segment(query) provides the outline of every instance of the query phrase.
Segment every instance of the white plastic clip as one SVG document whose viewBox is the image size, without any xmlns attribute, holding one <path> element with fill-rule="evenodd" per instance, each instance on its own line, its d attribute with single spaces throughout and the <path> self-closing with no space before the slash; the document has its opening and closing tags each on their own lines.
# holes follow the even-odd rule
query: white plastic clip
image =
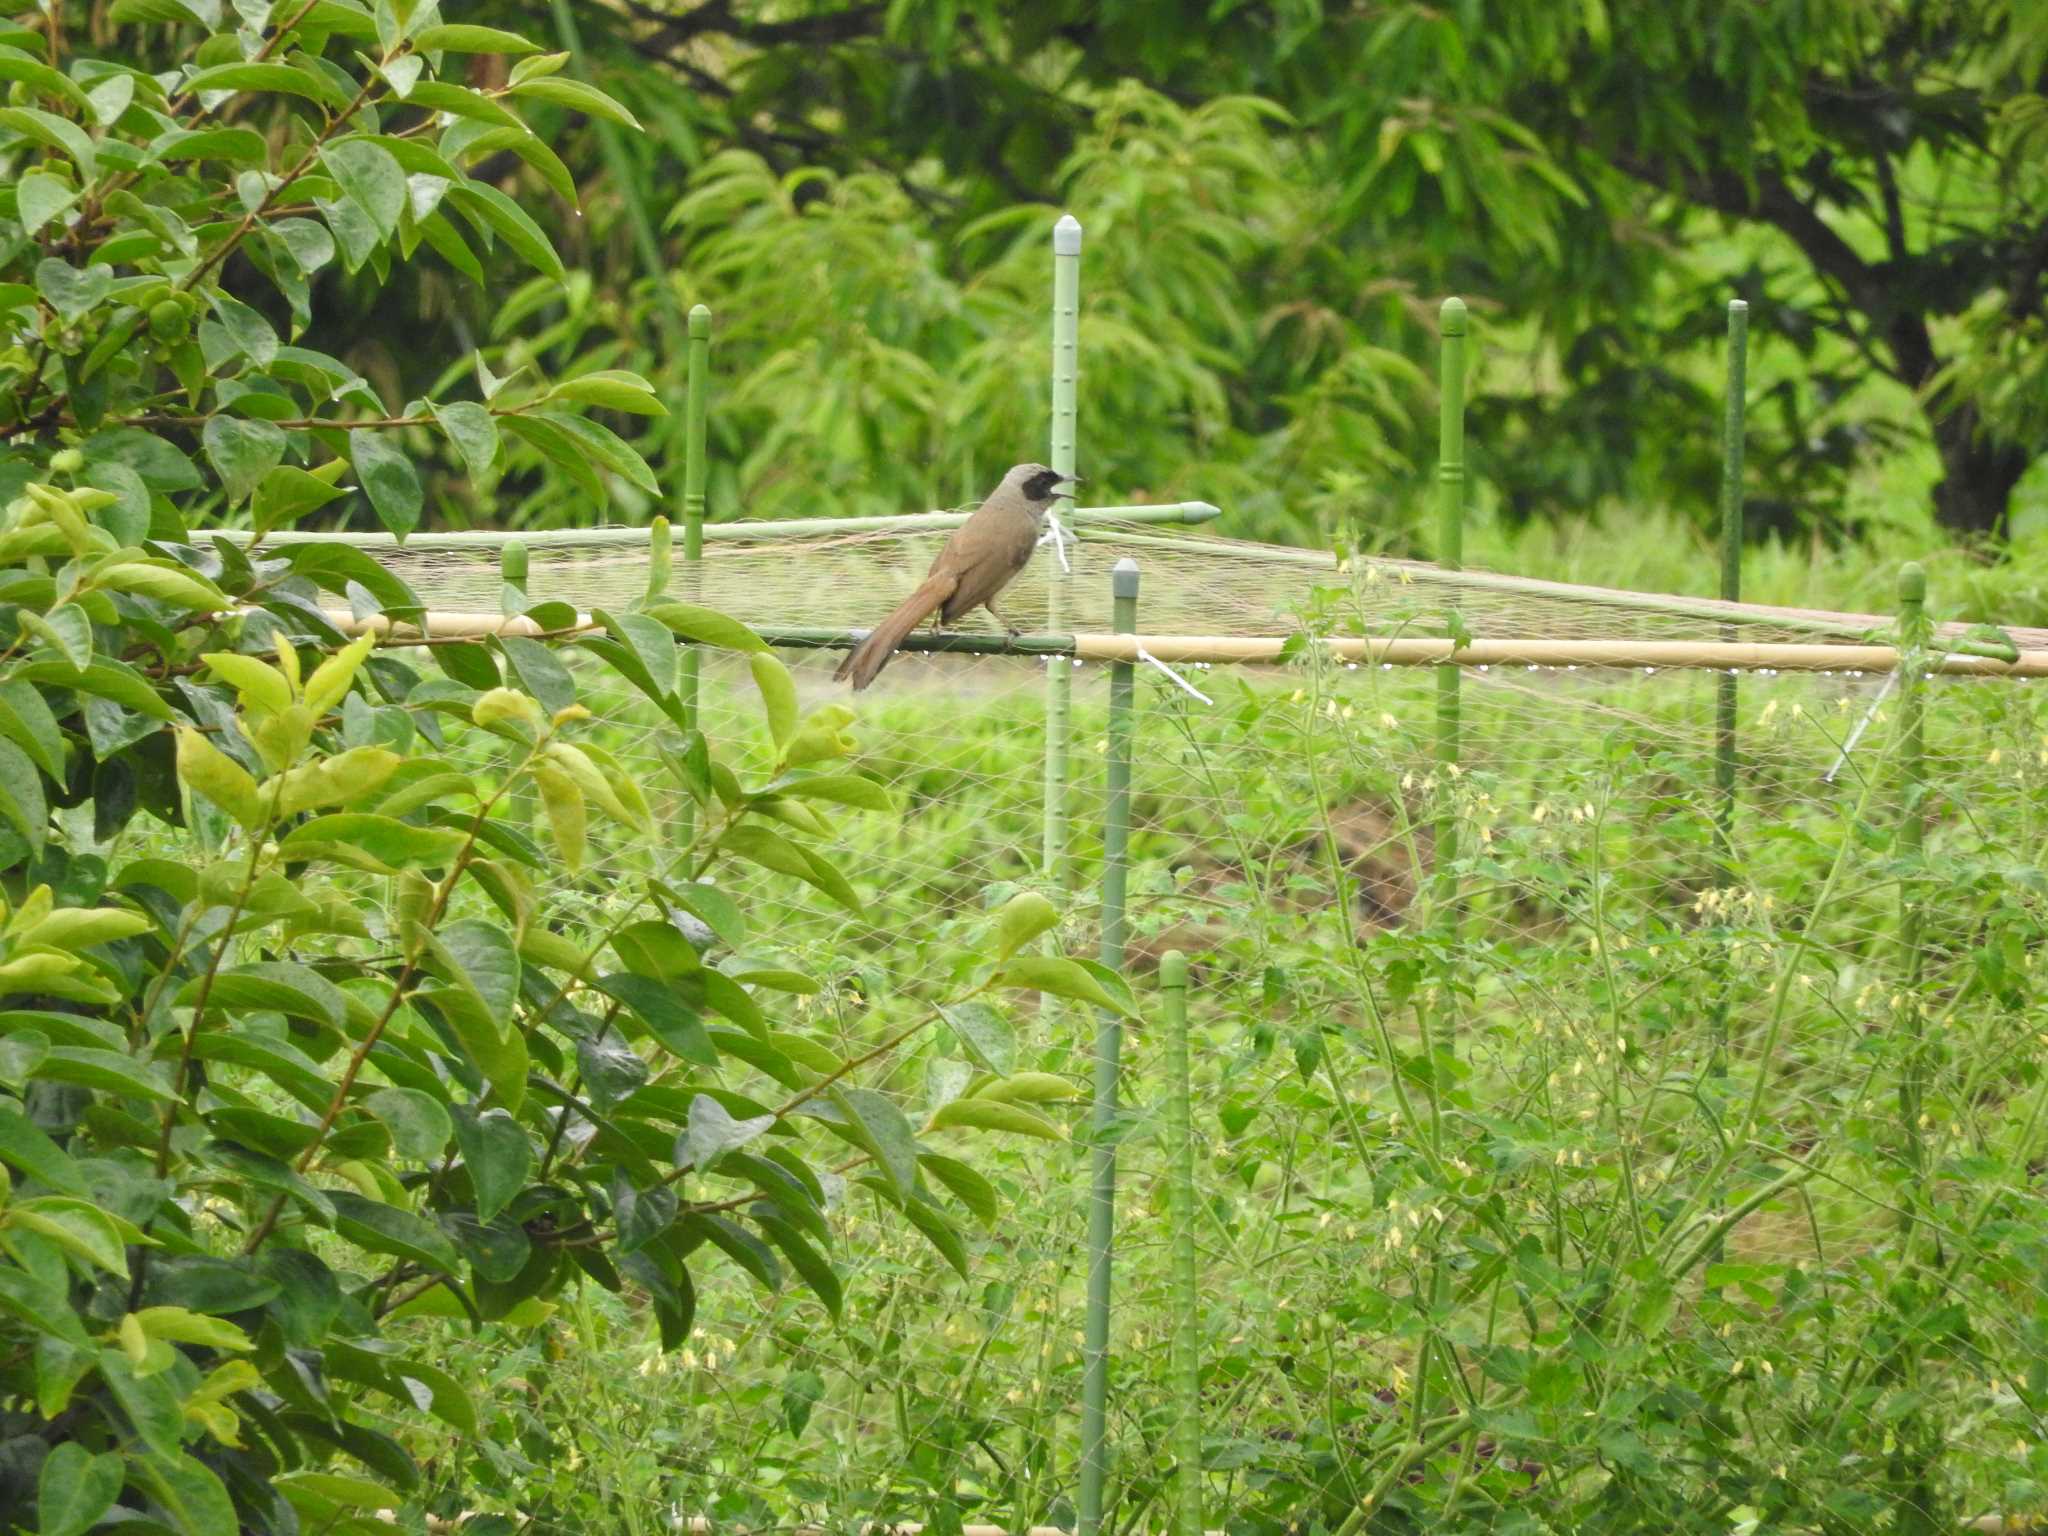
<svg viewBox="0 0 2048 1536">
<path fill-rule="evenodd" d="M 1046 531 L 1039 540 L 1040 545 L 1051 540 L 1057 554 L 1063 573 L 1072 574 L 1066 551 L 1066 542 L 1075 536 L 1066 531 L 1055 514 L 1048 510 L 1046 521 L 1047 525 Z"/>
<path fill-rule="evenodd" d="M 1832 784 L 1843 767 L 1847 765 L 1850 756 L 1896 682 L 1897 675 L 1896 670 L 1886 675 L 1883 683 L 1862 717 L 1857 723 L 1841 747 L 1835 762 L 1824 776 L 1824 782 Z"/>
<path fill-rule="evenodd" d="M 1140 644 L 1136 649 L 1137 658 L 1151 665 L 1182 690 L 1205 705 L 1213 707 L 1213 700 L 1198 690 L 1169 666 L 1151 654 Z"/>
</svg>

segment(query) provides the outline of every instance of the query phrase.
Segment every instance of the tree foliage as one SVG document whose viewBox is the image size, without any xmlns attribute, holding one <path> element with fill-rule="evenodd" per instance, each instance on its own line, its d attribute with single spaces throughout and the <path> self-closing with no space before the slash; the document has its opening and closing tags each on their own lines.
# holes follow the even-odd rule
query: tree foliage
<svg viewBox="0 0 2048 1536">
<path fill-rule="evenodd" d="M 2041 182 L 2045 32 L 2037 8 L 2005 0 L 1855 0 L 1735 7 L 1700 0 L 1622 19 L 1607 6 L 1487 0 L 1332 9 L 1306 4 L 804 5 L 634 0 L 617 10 L 577 5 L 604 79 L 651 125 L 635 171 L 643 196 L 670 205 L 684 283 L 789 368 L 811 349 L 814 390 L 777 390 L 772 435 L 806 435 L 854 400 L 877 407 L 868 441 L 839 441 L 834 486 L 929 464 L 936 494 L 955 495 L 961 455 L 1015 459 L 1012 411 L 969 415 L 994 373 L 972 347 L 928 347 L 927 304 L 1000 346 L 1013 330 L 963 300 L 1007 283 L 1013 248 L 978 235 L 1022 204 L 1071 207 L 1090 226 L 1088 301 L 1189 352 L 1167 376 L 1108 337 L 1089 377 L 1097 470 L 1163 495 L 1191 480 L 1255 486 L 1252 525 L 1306 527 L 1403 499 L 1428 453 L 1428 411 L 1371 350 L 1425 359 L 1435 297 L 1465 292 L 1506 352 L 1482 396 L 1478 468 L 1512 513 L 1582 510 L 1620 496 L 1709 507 L 1722 305 L 1748 299 L 1759 356 L 1753 491 L 1760 526 L 1839 528 L 1846 479 L 1881 455 L 1930 444 L 1940 462 L 1939 517 L 1960 532 L 1995 529 L 2040 439 L 2048 274 L 2048 194 Z M 797 209 L 850 239 L 889 232 L 810 293 L 889 352 L 890 366 L 776 300 L 789 274 L 758 257 L 726 264 L 737 151 Z M 620 239 L 587 253 L 600 287 L 619 291 L 638 263 Z M 1335 436 L 1309 417 L 1364 387 L 1369 426 Z M 1186 172 L 1227 145 L 1243 174 L 1197 189 Z M 1103 146 L 1146 195 L 1133 203 L 1103 186 Z M 1357 435 L 1388 428 L 1377 395 L 1397 389 L 1389 456 Z M 1192 219 L 1232 232 L 1189 251 L 1179 226 Z M 1210 374 L 1198 403 L 1174 386 L 1192 362 Z M 779 501 L 766 469 L 731 488 Z M 675 201 L 674 161 L 696 167 L 693 188 Z M 1375 494 L 1326 497 L 1363 474 Z M 1024 376 L 1043 373 L 1034 336 Z"/>
<path fill-rule="evenodd" d="M 416 7 L 123 0 L 110 14 L 181 62 L 153 74 L 13 25 L 0 30 L 0 66 L 14 83 L 0 126 L 10 189 L 0 210 L 0 392 L 9 428 L 0 529 L 0 1525 L 35 1533 L 373 1530 L 419 1483 L 404 1427 L 429 1417 L 473 1435 L 479 1406 L 437 1359 L 439 1329 L 529 1320 L 567 1285 L 634 1289 L 671 1345 L 689 1333 L 697 1286 L 714 1254 L 771 1288 L 790 1275 L 834 1318 L 842 1307 L 827 1211 L 860 1188 L 962 1265 L 958 1216 L 993 1217 L 988 1184 L 923 1137 L 865 1078 L 950 1007 L 1028 988 L 1106 1000 L 1088 967 L 1010 955 L 1049 924 L 1033 905 L 1000 919 L 949 995 L 859 1052 L 785 1014 L 819 983 L 760 949 L 774 901 L 803 898 L 858 910 L 826 817 L 887 807 L 881 788 L 844 768 L 850 713 L 834 704 L 802 714 L 788 675 L 745 626 L 672 599 L 657 561 L 643 599 L 582 634 L 574 611 L 507 586 L 504 607 L 536 636 L 389 648 L 390 627 L 420 618 L 416 596 L 357 549 L 267 534 L 358 499 L 402 535 L 424 512 L 411 444 L 432 432 L 479 474 L 516 443 L 584 482 L 657 489 L 646 462 L 608 425 L 663 411 L 644 379 L 615 369 L 555 378 L 476 367 L 476 399 L 446 388 L 394 410 L 352 367 L 303 343 L 324 273 L 382 276 L 429 260 L 475 279 L 494 249 L 558 279 L 559 255 L 518 203 L 465 168 L 504 149 L 552 165 L 519 113 L 535 103 L 626 120 L 627 113 L 519 37 Z M 744 653 L 759 695 L 760 740 L 715 749 L 679 693 L 679 642 Z M 666 724 L 662 775 L 626 771 L 581 698 L 594 676 L 634 689 Z M 499 85 L 463 83 L 473 57 L 519 58 Z M 597 896 L 561 883 L 600 856 L 614 876 Z M 254 533 L 200 536 L 196 517 L 227 509 Z"/>
</svg>

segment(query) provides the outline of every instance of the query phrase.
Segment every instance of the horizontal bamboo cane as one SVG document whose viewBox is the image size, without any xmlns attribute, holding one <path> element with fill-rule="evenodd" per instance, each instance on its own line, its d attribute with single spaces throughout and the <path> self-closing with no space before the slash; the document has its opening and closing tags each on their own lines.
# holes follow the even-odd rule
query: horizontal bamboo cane
<svg viewBox="0 0 2048 1536">
<path fill-rule="evenodd" d="M 1542 667 L 1553 668 L 1886 673 L 1898 668 L 1897 649 L 1874 645 L 1562 639 L 1477 639 L 1460 648 L 1447 638 L 1342 637 L 1318 641 L 1335 660 L 1398 666 Z M 1053 655 L 1098 662 L 1150 659 L 1169 664 L 1270 664 L 1282 659 L 1289 637 L 1082 634 L 1009 636 L 938 631 L 911 635 L 901 647 L 908 652 L 1028 656 Z M 477 639 L 497 635 L 565 635 L 596 629 L 586 614 L 572 630 L 545 631 L 530 619 L 484 613 L 431 611 L 424 615 L 427 639 Z M 2031 678 L 2048 676 L 2048 650 L 2031 650 L 2010 661 L 1954 653 L 1936 658 L 1933 669 L 1949 675 Z M 866 630 L 756 627 L 771 645 L 793 649 L 848 649 Z M 364 621 L 333 611 L 327 617 L 345 632 L 387 634 L 395 645 L 420 643 L 421 628 L 375 616 Z"/>
</svg>

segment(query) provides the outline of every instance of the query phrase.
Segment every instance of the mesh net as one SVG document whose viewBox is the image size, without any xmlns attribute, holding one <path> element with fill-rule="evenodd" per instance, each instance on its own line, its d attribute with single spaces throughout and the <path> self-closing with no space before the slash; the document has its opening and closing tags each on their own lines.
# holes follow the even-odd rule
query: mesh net
<svg viewBox="0 0 2048 1536">
<path fill-rule="evenodd" d="M 1338 587 L 1366 634 L 1443 633 L 1443 614 L 1454 607 L 1475 636 L 1670 641 L 1736 638 L 1753 644 L 1856 639 L 1890 627 L 1888 617 L 1664 596 L 1388 559 L 1347 561 L 1319 552 L 1101 519 L 1077 524 L 1063 544 L 1064 560 L 1047 548 L 1004 595 L 1004 609 L 1020 617 L 1057 613 L 1059 628 L 1094 633 L 1112 628 L 1109 573 L 1119 559 L 1133 558 L 1145 572 L 1142 629 L 1145 633 L 1266 637 L 1292 632 L 1319 592 Z M 946 536 L 944 531 L 871 531 L 743 537 L 744 524 L 724 524 L 688 576 L 691 599 L 767 630 L 809 627 L 845 630 L 865 628 L 919 583 Z M 529 591 L 585 609 L 622 607 L 645 590 L 647 536 L 606 530 L 529 537 Z M 377 557 L 435 610 L 497 612 L 501 540 L 380 547 Z M 2048 629 L 2006 629 L 2019 650 L 2048 648 Z"/>
<path fill-rule="evenodd" d="M 1335 1527 L 1375 1489 L 1390 1530 L 1470 1497 L 1505 1527 L 1571 1529 L 1605 1497 L 1761 1507 L 1809 1489 L 1842 1529 L 2042 1508 L 2031 1480 L 2048 1324 L 2037 1170 L 2047 1101 L 2034 970 L 2048 899 L 2033 858 L 2048 827 L 2048 712 L 2039 683 L 1970 677 L 1921 683 L 1925 790 L 1901 781 L 1906 699 L 1884 675 L 1747 676 L 1740 681 L 1735 813 L 1723 836 L 1712 743 L 1720 675 L 1503 666 L 1464 674 L 1458 763 L 1437 759 L 1434 671 L 1308 658 L 1284 668 L 1140 668 L 1130 890 L 1130 967 L 1142 994 L 1165 948 L 1191 955 L 1207 1523 L 1261 1533 Z M 920 1239 L 850 1197 L 835 1214 L 851 1327 L 841 1334 L 800 1290 L 768 1294 L 714 1265 L 688 1349 L 664 1356 L 628 1301 L 589 1296 L 563 1321 L 610 1371 L 510 1338 L 479 1368 L 529 1388 L 504 1421 L 532 1529 L 569 1531 L 595 1476 L 624 1530 L 913 1521 L 1071 1526 L 1077 1473 L 1086 1149 L 975 1142 L 1003 1205 L 963 1280 Z M 798 899 L 769 875 L 725 874 L 774 919 L 771 943 L 828 985 L 789 1004 L 857 1054 L 942 993 L 960 944 L 1017 885 L 1043 881 L 1045 667 L 1073 669 L 1071 889 L 1095 889 L 1103 805 L 1104 667 L 1052 660 L 902 655 L 862 703 L 860 766 L 898 791 L 900 815 L 844 818 L 835 845 L 869 905 L 859 918 Z M 1886 620 L 1694 603 L 1669 612 L 1620 594 L 1476 578 L 1113 528 L 1073 550 L 1065 611 L 1074 628 L 1107 628 L 1108 566 L 1128 554 L 1145 566 L 1142 629 L 1241 635 L 1431 623 L 1453 595 L 1473 632 L 1608 638 L 1860 638 Z M 1167 1278 L 1155 1030 L 1127 1040 L 1110 1425 L 1114 1527 L 1164 1526 Z M 933 537 L 871 536 L 708 546 L 699 600 L 763 627 L 863 625 L 924 570 Z M 629 602 L 645 579 L 630 555 L 534 549 L 530 590 L 586 607 Z M 577 678 L 651 788 L 664 781 L 655 711 L 585 657 Z M 1086 1084 L 1094 1019 L 1052 1003 L 1020 1020 L 1023 1061 Z M 438 551 L 393 562 L 432 606 L 495 608 L 495 565 Z M 706 665 L 705 729 L 730 752 L 762 756 L 745 670 Z M 876 1083 L 919 1122 L 960 1051 L 937 1034 Z M 1396 1469 L 1419 1394 L 1470 1432 Z M 583 899 L 663 866 L 661 840 L 612 848 Z M 805 702 L 838 696 L 827 655 L 790 658 Z M 1067 947 L 1088 951 L 1097 915 L 1085 893 L 1068 903 Z M 1722 1411 L 1741 1418 L 1706 1464 L 1686 1451 Z M 1908 814 L 1925 827 L 1924 861 L 1894 835 Z M 1016 608 L 1047 601 L 1042 556 Z"/>
</svg>

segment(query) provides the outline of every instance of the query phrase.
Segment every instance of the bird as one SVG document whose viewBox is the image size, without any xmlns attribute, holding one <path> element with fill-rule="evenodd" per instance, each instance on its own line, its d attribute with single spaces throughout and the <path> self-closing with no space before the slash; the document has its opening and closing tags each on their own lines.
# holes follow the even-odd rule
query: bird
<svg viewBox="0 0 2048 1536">
<path fill-rule="evenodd" d="M 976 510 L 949 537 L 916 590 L 849 652 L 835 673 L 835 681 L 849 680 L 855 692 L 870 685 L 908 635 L 926 618 L 935 615 L 939 623 L 951 624 L 978 607 L 986 607 L 1011 636 L 1018 633 L 993 605 L 996 598 L 1026 567 L 1038 542 L 1051 507 L 1060 499 L 1072 499 L 1073 492 L 1055 488 L 1082 479 L 1035 462 L 1015 465 Z"/>
</svg>

